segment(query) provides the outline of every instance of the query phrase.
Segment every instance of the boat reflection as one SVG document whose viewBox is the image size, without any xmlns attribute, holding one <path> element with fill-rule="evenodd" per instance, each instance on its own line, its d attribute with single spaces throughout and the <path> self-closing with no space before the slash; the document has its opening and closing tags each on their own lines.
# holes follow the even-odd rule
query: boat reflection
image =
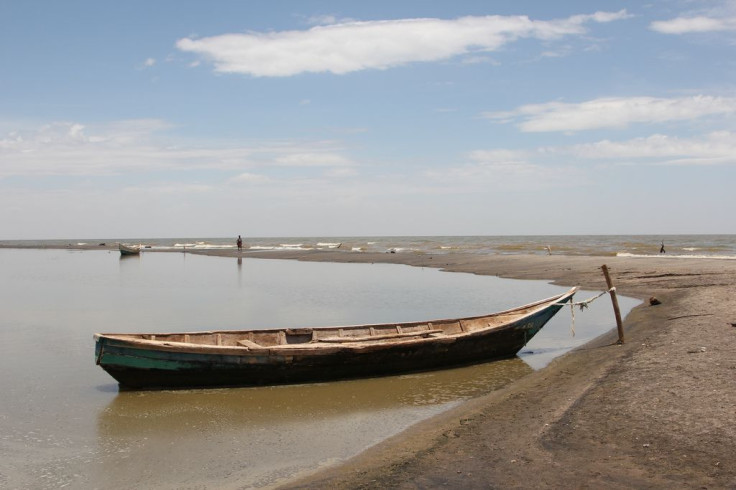
<svg viewBox="0 0 736 490">
<path fill-rule="evenodd" d="M 189 418 L 193 421 L 213 419 L 233 425 L 270 425 L 276 422 L 300 421 L 305 418 L 328 418 L 334 414 L 342 416 L 354 411 L 373 412 L 406 407 L 418 407 L 451 403 L 483 395 L 501 387 L 532 372 L 532 368 L 519 358 L 515 358 L 460 368 L 394 376 L 322 383 L 242 388 L 153 391 L 121 391 L 99 416 L 99 427 L 108 435 L 123 434 L 131 430 L 147 430 L 155 426 L 156 430 L 174 430 L 183 426 L 181 418 Z"/>
<path fill-rule="evenodd" d="M 199 472 L 202 467 L 228 466 L 233 485 L 248 487 L 259 487 L 329 462 L 344 460 L 424 419 L 441 412 L 464 400 L 489 393 L 532 372 L 532 368 L 518 357 L 474 366 L 399 376 L 325 383 L 263 387 L 173 391 L 121 391 L 98 416 L 97 428 L 100 453 L 107 455 L 100 470 L 123 484 L 133 474 L 155 475 L 146 483 L 172 486 L 209 484 Z M 227 486 L 228 481 L 215 482 Z"/>
</svg>

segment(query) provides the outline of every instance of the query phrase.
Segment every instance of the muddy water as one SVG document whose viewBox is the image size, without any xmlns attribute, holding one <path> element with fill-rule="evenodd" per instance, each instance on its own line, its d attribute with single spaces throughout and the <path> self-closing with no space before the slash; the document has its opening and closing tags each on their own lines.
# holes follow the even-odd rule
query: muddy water
<svg viewBox="0 0 736 490">
<path fill-rule="evenodd" d="M 115 381 L 94 364 L 92 333 L 97 332 L 165 331 L 365 323 L 425 319 L 485 313 L 552 295 L 563 289 L 535 281 L 515 281 L 391 265 L 325 264 L 205 257 L 176 253 L 152 253 L 122 260 L 117 253 L 52 250 L 0 250 L 0 374 L 0 487 L 15 488 L 230 488 L 263 487 L 351 456 L 423 419 L 469 398 L 489 392 L 540 367 L 552 357 L 612 327 L 610 304 L 598 303 L 578 319 L 576 338 L 570 337 L 570 315 L 560 313 L 528 347 L 521 358 L 458 369 L 377 379 L 276 387 L 211 390 L 144 392 L 119 391 Z M 624 314 L 636 303 L 621 297 Z"/>
</svg>

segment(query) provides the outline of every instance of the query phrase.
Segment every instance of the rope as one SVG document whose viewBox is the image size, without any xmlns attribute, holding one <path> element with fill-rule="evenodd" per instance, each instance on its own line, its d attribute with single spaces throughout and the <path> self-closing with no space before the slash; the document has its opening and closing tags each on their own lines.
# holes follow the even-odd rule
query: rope
<svg viewBox="0 0 736 490">
<path fill-rule="evenodd" d="M 607 293 L 613 292 L 617 288 L 613 287 L 605 291 L 603 291 L 596 295 L 586 300 L 575 302 L 555 303 L 556 305 L 565 306 L 570 306 L 571 314 L 571 334 L 574 338 L 575 334 L 575 312 L 574 307 L 579 306 L 580 310 L 583 311 L 590 306 L 588 305 L 600 297 Z"/>
</svg>

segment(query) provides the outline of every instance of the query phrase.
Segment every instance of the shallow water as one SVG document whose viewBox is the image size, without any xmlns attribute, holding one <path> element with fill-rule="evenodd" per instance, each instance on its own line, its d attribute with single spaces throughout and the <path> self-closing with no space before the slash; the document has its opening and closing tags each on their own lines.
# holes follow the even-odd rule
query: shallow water
<svg viewBox="0 0 736 490">
<path fill-rule="evenodd" d="M 102 251 L 30 250 L 0 250 L 0 307 L 0 393 L 0 486 L 9 488 L 262 487 L 325 464 L 343 460 L 425 418 L 526 375 L 555 356 L 615 326 L 609 301 L 597 301 L 590 310 L 576 315 L 576 336 L 571 338 L 569 310 L 563 309 L 526 348 L 520 358 L 456 369 L 394 377 L 290 386 L 211 390 L 144 392 L 119 392 L 114 380 L 94 364 L 92 333 L 332 325 L 430 319 L 486 313 L 526 303 L 565 290 L 541 281 L 518 281 L 385 264 L 333 264 L 210 257 L 176 253 L 152 253 L 123 259 L 116 253 Z M 624 315 L 637 302 L 619 298 Z M 594 293 L 582 291 L 577 299 L 585 299 Z"/>
</svg>

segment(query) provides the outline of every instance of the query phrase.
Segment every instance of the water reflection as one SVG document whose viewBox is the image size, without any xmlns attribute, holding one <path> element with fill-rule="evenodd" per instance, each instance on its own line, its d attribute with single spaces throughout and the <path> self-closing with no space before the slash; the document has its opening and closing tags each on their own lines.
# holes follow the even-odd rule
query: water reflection
<svg viewBox="0 0 736 490">
<path fill-rule="evenodd" d="M 0 250 L 2 312 L 0 321 L 0 487 L 17 488 L 235 488 L 263 486 L 317 465 L 345 458 L 467 398 L 484 394 L 531 371 L 528 363 L 541 356 L 560 353 L 615 327 L 609 302 L 597 301 L 581 317 L 575 338 L 571 337 L 569 312 L 561 311 L 530 343 L 521 358 L 458 369 L 395 377 L 297 386 L 165 392 L 119 392 L 111 377 L 94 364 L 92 334 L 99 331 L 158 332 L 225 328 L 236 329 L 394 322 L 483 314 L 555 294 L 563 289 L 540 281 L 517 281 L 384 264 L 325 264 L 288 261 L 247 259 L 233 267 L 233 259 L 174 253 L 145 253 L 137 258 L 119 259 L 119 254 L 103 251 Z M 618 299 L 624 315 L 637 302 Z"/>
<path fill-rule="evenodd" d="M 131 472 L 156 473 L 157 452 L 165 450 L 174 467 L 160 480 L 170 485 L 196 480 L 197 471 L 192 469 L 211 465 L 229 468 L 229 472 L 241 486 L 263 485 L 317 464 L 345 459 L 427 417 L 463 400 L 488 393 L 530 373 L 533 368 L 518 358 L 468 367 L 393 377 L 326 383 L 252 388 L 143 392 L 121 392 L 98 415 L 97 425 L 100 453 L 116 456 L 105 459 L 102 471 L 114 478 L 130 478 Z M 128 454 L 123 461 L 119 454 Z"/>
<path fill-rule="evenodd" d="M 119 267 L 121 273 L 126 273 L 137 270 L 141 267 L 141 262 L 142 260 L 141 255 L 119 255 L 118 261 Z"/>
<path fill-rule="evenodd" d="M 188 414 L 196 418 L 214 416 L 230 425 L 236 425 L 240 422 L 268 425 L 302 419 L 306 416 L 320 418 L 329 417 L 333 414 L 348 415 L 354 411 L 379 411 L 405 407 L 418 407 L 458 401 L 490 392 L 531 372 L 532 368 L 518 357 L 511 359 L 460 368 L 387 377 L 323 383 L 263 387 L 156 391 L 121 391 L 101 413 L 99 427 L 109 431 L 143 429 L 156 419 L 161 418 L 161 423 L 155 423 L 158 428 L 168 425 L 173 429 L 181 424 L 175 418 Z M 118 425 L 124 418 L 127 422 Z"/>
</svg>

